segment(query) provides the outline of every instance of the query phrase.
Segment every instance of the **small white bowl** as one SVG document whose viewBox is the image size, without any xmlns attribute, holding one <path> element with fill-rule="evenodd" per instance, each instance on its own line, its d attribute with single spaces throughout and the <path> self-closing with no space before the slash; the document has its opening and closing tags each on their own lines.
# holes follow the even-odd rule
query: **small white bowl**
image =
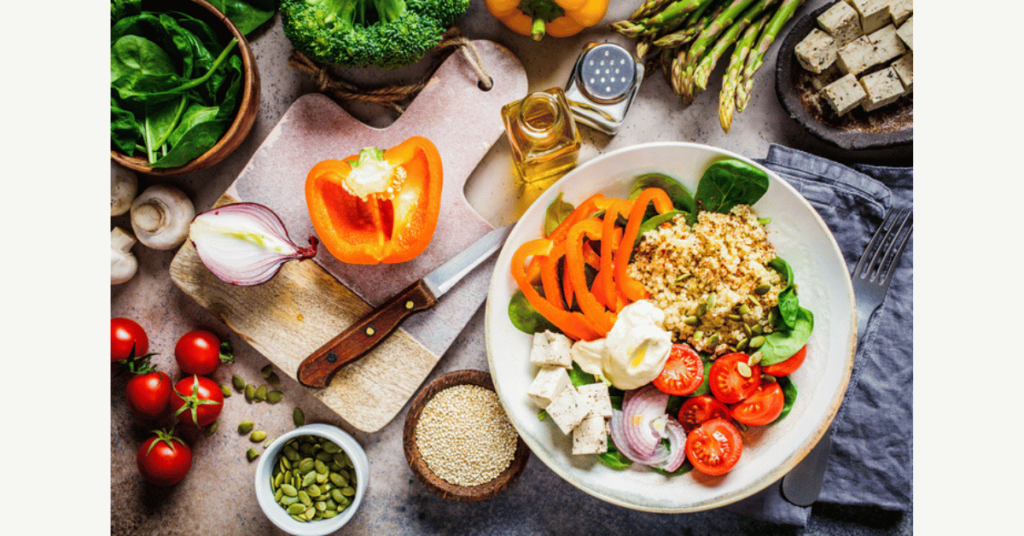
<svg viewBox="0 0 1024 536">
<path fill-rule="evenodd" d="M 279 437 L 261 455 L 258 462 L 254 481 L 257 500 L 264 513 L 272 523 L 282 530 L 297 536 L 323 536 L 337 531 L 351 519 L 359 507 L 367 489 L 369 473 L 369 463 L 365 451 L 353 437 L 339 428 L 325 424 L 312 424 L 300 427 Z M 334 518 L 302 523 L 295 520 L 274 500 L 274 494 L 271 490 L 270 477 L 279 454 L 288 440 L 302 435 L 312 435 L 329 439 L 342 448 L 352 461 L 357 479 L 356 491 L 351 505 Z"/>
</svg>

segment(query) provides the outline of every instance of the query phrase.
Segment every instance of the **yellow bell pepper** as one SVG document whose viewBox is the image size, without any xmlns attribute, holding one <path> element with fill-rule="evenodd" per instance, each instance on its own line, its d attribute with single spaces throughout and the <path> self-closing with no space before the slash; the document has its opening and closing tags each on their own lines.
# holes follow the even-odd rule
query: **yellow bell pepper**
<svg viewBox="0 0 1024 536">
<path fill-rule="evenodd" d="M 491 14 L 513 31 L 522 35 L 532 36 L 534 40 L 539 40 L 546 34 L 556 37 L 565 37 L 574 35 L 587 27 L 596 25 L 605 16 L 608 6 L 609 0 L 485 0 L 486 7 Z"/>
</svg>

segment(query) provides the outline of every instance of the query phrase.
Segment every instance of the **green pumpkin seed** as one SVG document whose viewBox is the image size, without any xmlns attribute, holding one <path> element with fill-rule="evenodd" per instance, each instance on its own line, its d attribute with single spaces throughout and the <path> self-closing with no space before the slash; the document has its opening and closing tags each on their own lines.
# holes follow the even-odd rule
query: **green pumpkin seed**
<svg viewBox="0 0 1024 536">
<path fill-rule="evenodd" d="M 689 316 L 685 318 L 684 317 L 683 323 L 689 326 L 695 326 L 699 325 L 700 322 L 698 317 L 696 316 Z"/>
<path fill-rule="evenodd" d="M 326 511 L 326 503 L 323 501 L 319 501 L 315 503 L 315 507 L 321 512 Z"/>
<path fill-rule="evenodd" d="M 280 473 L 275 477 L 274 486 L 276 487 L 280 487 L 284 477 L 284 473 Z"/>
<path fill-rule="evenodd" d="M 300 408 L 295 408 L 293 415 L 293 421 L 296 427 L 302 427 L 305 423 L 305 418 L 303 413 Z"/>
<path fill-rule="evenodd" d="M 311 505 L 306 505 L 308 506 L 304 515 L 304 516 L 308 522 L 309 521 L 313 520 L 314 516 L 316 515 L 316 511 L 315 508 L 312 508 Z"/>
<path fill-rule="evenodd" d="M 283 496 L 283 492 L 284 491 L 279 488 L 275 490 L 275 502 L 281 503 L 280 502 L 284 495 Z"/>
<path fill-rule="evenodd" d="M 345 460 L 344 453 L 339 452 L 332 455 L 332 461 L 339 466 L 337 470 L 339 471 L 343 469 L 345 465 Z"/>
<path fill-rule="evenodd" d="M 299 500 L 306 506 L 311 506 L 312 502 L 308 494 L 304 490 L 300 490 L 298 493 Z"/>
<path fill-rule="evenodd" d="M 272 365 L 269 364 L 261 368 L 261 374 L 265 379 L 271 374 L 273 370 Z"/>
<path fill-rule="evenodd" d="M 254 442 L 258 442 L 263 441 L 266 437 L 266 432 L 259 430 L 253 431 L 250 435 L 250 440 Z"/>
<path fill-rule="evenodd" d="M 298 461 L 302 458 L 299 454 L 290 444 L 286 444 L 283 450 L 284 456 L 290 461 Z"/>
<path fill-rule="evenodd" d="M 328 478 L 328 474 L 326 473 L 314 473 L 315 475 L 315 479 L 317 484 L 323 484 L 327 482 Z"/>
<path fill-rule="evenodd" d="M 292 469 L 290 460 L 286 457 L 282 457 L 281 459 L 281 463 L 283 467 L 283 470 L 288 470 Z"/>
<path fill-rule="evenodd" d="M 245 397 L 248 402 L 252 402 L 255 398 L 255 388 L 250 383 L 244 387 L 245 393 Z"/>
<path fill-rule="evenodd" d="M 237 375 L 232 375 L 232 383 L 234 387 L 238 392 L 242 392 L 245 387 L 245 383 L 244 379 Z"/>
<path fill-rule="evenodd" d="M 309 497 L 315 499 L 321 496 L 321 493 L 318 487 L 312 485 L 307 487 L 305 491 Z"/>
<path fill-rule="evenodd" d="M 323 512 L 323 515 L 324 519 L 329 519 L 335 517 L 338 513 L 334 510 L 328 509 Z"/>
<path fill-rule="evenodd" d="M 285 494 L 279 502 L 284 506 L 290 506 L 290 505 L 298 502 L 298 496 L 290 496 Z"/>
<path fill-rule="evenodd" d="M 757 365 L 761 362 L 762 358 L 762 352 L 758 351 L 750 355 L 748 359 L 748 365 L 751 366 Z"/>
<path fill-rule="evenodd" d="M 352 497 L 355 493 L 355 489 L 351 487 L 346 487 L 341 490 L 342 495 L 348 497 Z"/>
<path fill-rule="evenodd" d="M 323 450 L 333 455 L 342 452 L 341 448 L 337 445 L 329 440 L 325 440 L 322 444 Z"/>
<path fill-rule="evenodd" d="M 256 401 L 265 401 L 267 397 L 268 390 L 266 385 L 258 387 L 254 394 Z"/>
<path fill-rule="evenodd" d="M 266 440 L 263 445 L 264 449 L 266 449 L 269 445 L 273 443 L 273 442 L 276 438 L 269 436 Z"/>
<path fill-rule="evenodd" d="M 692 336 L 694 340 L 698 340 L 698 341 L 703 339 L 704 334 L 702 330 L 696 330 L 693 334 Z"/>
<path fill-rule="evenodd" d="M 338 506 L 338 504 L 332 499 L 334 498 L 328 498 L 325 502 L 328 510 L 336 510 Z"/>
<path fill-rule="evenodd" d="M 297 496 L 298 491 L 293 485 L 289 484 L 282 484 L 281 487 L 285 495 L 292 497 Z"/>
<path fill-rule="evenodd" d="M 342 470 L 342 466 L 341 466 L 336 463 L 332 461 L 329 465 L 329 469 L 333 472 L 337 472 L 341 470 Z"/>
<path fill-rule="evenodd" d="M 306 521 L 304 518 L 297 515 L 291 515 L 289 516 L 300 522 L 304 522 Z"/>
<path fill-rule="evenodd" d="M 716 301 L 716 294 L 713 292 L 708 295 L 707 302 L 707 310 L 711 310 L 714 308 Z"/>
<path fill-rule="evenodd" d="M 708 343 L 707 341 L 708 346 L 709 346 L 713 347 L 718 345 L 720 341 L 720 335 L 717 333 L 713 333 L 708 339 Z"/>
<path fill-rule="evenodd" d="M 303 458 L 300 463 L 298 469 L 301 474 L 305 474 L 313 470 L 315 466 L 315 461 L 311 458 Z"/>
<path fill-rule="evenodd" d="M 774 376 L 766 374 L 762 374 L 761 379 L 762 383 L 773 383 L 777 382 L 777 380 Z"/>
<path fill-rule="evenodd" d="M 750 340 L 749 347 L 754 349 L 759 348 L 765 344 L 766 340 L 764 336 L 756 336 Z"/>
<path fill-rule="evenodd" d="M 763 218 L 758 218 L 758 223 L 763 226 L 768 224 L 772 221 L 770 217 L 761 217 Z"/>
<path fill-rule="evenodd" d="M 250 432 L 254 426 L 252 421 L 242 421 L 238 426 L 238 434 L 246 434 Z"/>
<path fill-rule="evenodd" d="M 269 384 L 274 387 L 278 387 L 280 384 L 280 379 L 277 374 L 272 372 L 266 379 Z"/>
<path fill-rule="evenodd" d="M 329 478 L 332 483 L 337 486 L 342 487 L 347 487 L 347 481 L 340 475 L 336 473 L 330 473 Z"/>
<path fill-rule="evenodd" d="M 703 302 L 698 305 L 694 314 L 695 316 L 699 317 L 704 315 L 707 311 L 707 307 L 706 303 Z"/>
<path fill-rule="evenodd" d="M 229 398 L 232 394 L 231 388 L 226 385 L 220 385 L 220 388 L 224 398 Z"/>
<path fill-rule="evenodd" d="M 281 401 L 283 397 L 283 393 L 276 391 L 271 391 L 267 393 L 267 401 L 270 403 L 275 404 Z"/>
<path fill-rule="evenodd" d="M 320 458 L 314 461 L 314 465 L 316 472 L 326 474 L 329 472 L 327 466 Z"/>
<path fill-rule="evenodd" d="M 750 313 L 750 309 L 748 305 L 746 303 L 742 303 L 738 308 L 738 310 L 739 314 L 744 315 L 748 314 Z"/>
<path fill-rule="evenodd" d="M 331 496 L 336 502 L 340 503 L 345 500 L 344 494 L 343 494 L 341 489 L 335 489 L 331 490 Z"/>
<path fill-rule="evenodd" d="M 205 432 L 206 436 L 210 436 L 214 435 L 217 430 L 219 426 L 219 420 L 220 419 L 216 420 L 207 427 Z"/>
<path fill-rule="evenodd" d="M 333 487 L 331 483 L 325 483 L 322 483 L 318 486 L 322 494 L 327 494 Z"/>
<path fill-rule="evenodd" d="M 747 346 L 750 339 L 744 338 L 739 341 L 739 343 L 735 346 L 736 351 L 740 351 L 744 350 Z"/>
<path fill-rule="evenodd" d="M 737 322 L 742 321 L 742 316 L 741 316 L 737 314 L 731 314 L 727 316 L 730 320 L 739 321 Z"/>
<path fill-rule="evenodd" d="M 305 488 L 311 485 L 315 482 L 315 477 L 317 473 L 313 472 L 308 472 L 310 473 L 306 473 L 302 480 L 301 487 Z"/>
<path fill-rule="evenodd" d="M 736 364 L 738 373 L 745 378 L 750 378 L 752 374 L 750 367 L 745 363 L 741 361 Z"/>
<path fill-rule="evenodd" d="M 301 504 L 296 503 L 289 506 L 287 510 L 289 514 L 304 514 L 306 510 L 305 506 Z"/>
<path fill-rule="evenodd" d="M 330 462 L 334 459 L 331 454 L 322 450 L 316 453 L 315 457 L 318 461 L 322 463 L 326 462 Z"/>
<path fill-rule="evenodd" d="M 691 277 L 692 274 L 688 272 L 684 272 L 684 273 L 677 277 L 674 281 L 675 283 L 679 283 L 690 277 Z"/>
<path fill-rule="evenodd" d="M 767 293 L 771 290 L 771 285 L 767 283 L 761 283 L 754 289 L 754 293 L 759 296 Z"/>
<path fill-rule="evenodd" d="M 755 325 L 749 328 L 750 334 L 753 335 L 761 335 L 763 332 L 763 328 L 764 327 L 759 324 L 755 324 Z"/>
<path fill-rule="evenodd" d="M 257 458 L 260 454 L 259 452 L 252 448 L 249 448 L 246 454 L 247 457 L 250 462 Z"/>
</svg>

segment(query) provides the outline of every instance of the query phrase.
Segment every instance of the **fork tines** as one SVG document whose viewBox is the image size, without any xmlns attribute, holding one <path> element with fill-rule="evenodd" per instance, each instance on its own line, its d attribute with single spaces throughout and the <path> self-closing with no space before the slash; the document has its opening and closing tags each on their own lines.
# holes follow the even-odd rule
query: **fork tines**
<svg viewBox="0 0 1024 536">
<path fill-rule="evenodd" d="M 873 282 L 885 278 L 881 283 L 887 285 L 895 270 L 891 265 L 894 259 L 899 259 L 908 242 L 913 230 L 912 211 L 896 210 L 889 210 L 882 224 L 871 239 L 853 272 L 852 277 L 863 279 Z"/>
</svg>

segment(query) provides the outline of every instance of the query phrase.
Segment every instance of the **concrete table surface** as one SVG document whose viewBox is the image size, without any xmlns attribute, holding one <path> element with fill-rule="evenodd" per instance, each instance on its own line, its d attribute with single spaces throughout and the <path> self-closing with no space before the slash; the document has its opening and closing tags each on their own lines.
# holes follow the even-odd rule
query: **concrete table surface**
<svg viewBox="0 0 1024 536">
<path fill-rule="evenodd" d="M 292 429 L 292 408 L 302 407 L 308 422 L 326 422 L 349 430 L 366 450 L 372 467 L 368 493 L 354 519 L 338 533 L 349 534 L 662 534 L 911 534 L 912 514 L 816 504 L 807 527 L 797 528 L 756 521 L 719 510 L 679 516 L 643 513 L 605 504 L 564 482 L 534 457 L 515 486 L 502 495 L 484 503 L 462 504 L 442 500 L 421 486 L 406 465 L 400 440 L 407 407 L 381 431 L 371 434 L 355 432 L 301 387 L 281 373 L 284 398 L 279 404 L 248 404 L 238 392 L 226 400 L 217 433 L 210 437 L 185 431 L 194 453 L 193 467 L 185 480 L 168 490 L 148 485 L 138 476 L 134 455 L 154 425 L 133 419 L 124 397 L 126 376 L 115 376 L 111 383 L 111 533 L 116 534 L 283 534 L 266 519 L 256 502 L 252 481 L 256 464 L 246 462 L 245 452 L 253 444 L 235 431 L 239 422 L 249 420 L 273 437 Z M 581 162 L 608 151 L 639 143 L 664 140 L 692 141 L 714 145 L 754 158 L 763 157 L 773 142 L 842 161 L 911 165 L 912 146 L 887 151 L 842 152 L 814 139 L 784 113 L 774 94 L 775 45 L 758 75 L 754 95 L 746 111 L 735 116 L 731 134 L 722 133 L 717 120 L 717 96 L 723 64 L 712 75 L 710 89 L 684 110 L 659 72 L 645 80 L 621 131 L 612 139 L 581 126 L 584 143 Z M 148 332 L 155 363 L 176 381 L 181 375 L 173 359 L 173 344 L 186 332 L 203 327 L 231 341 L 237 362 L 220 367 L 212 379 L 227 385 L 233 373 L 262 386 L 260 370 L 269 361 L 173 285 L 168 272 L 174 252 L 155 251 L 138 244 L 132 249 L 139 261 L 139 273 L 128 283 L 111 287 L 111 315 L 136 319 Z M 185 190 L 199 211 L 207 210 L 238 174 L 294 99 L 315 89 L 304 76 L 286 66 L 291 47 L 277 18 L 250 37 L 262 78 L 260 113 L 247 139 L 233 155 L 211 169 L 164 180 Z M 482 1 L 474 0 L 459 26 L 465 36 L 493 40 L 511 49 L 526 66 L 531 91 L 564 85 L 581 47 L 590 40 L 611 41 L 631 47 L 631 42 L 605 29 L 608 22 L 627 17 L 638 1 L 613 2 L 603 24 L 568 39 L 545 38 L 540 44 L 512 33 L 487 13 Z M 485 219 L 497 226 L 514 221 L 540 190 L 521 186 L 513 179 L 508 141 L 500 138 L 467 182 L 466 197 Z M 481 307 L 427 380 L 451 370 L 487 369 Z M 372 86 L 413 81 L 421 76 L 429 60 L 390 73 L 368 70 L 342 71 L 344 78 Z M 395 113 L 370 106 L 344 104 L 347 110 L 369 124 L 383 126 L 394 120 Z M 810 0 L 800 11 L 806 14 L 827 0 Z M 111 224 L 131 228 L 125 216 L 112 218 Z M 157 180 L 140 176 L 140 191 Z"/>
</svg>

